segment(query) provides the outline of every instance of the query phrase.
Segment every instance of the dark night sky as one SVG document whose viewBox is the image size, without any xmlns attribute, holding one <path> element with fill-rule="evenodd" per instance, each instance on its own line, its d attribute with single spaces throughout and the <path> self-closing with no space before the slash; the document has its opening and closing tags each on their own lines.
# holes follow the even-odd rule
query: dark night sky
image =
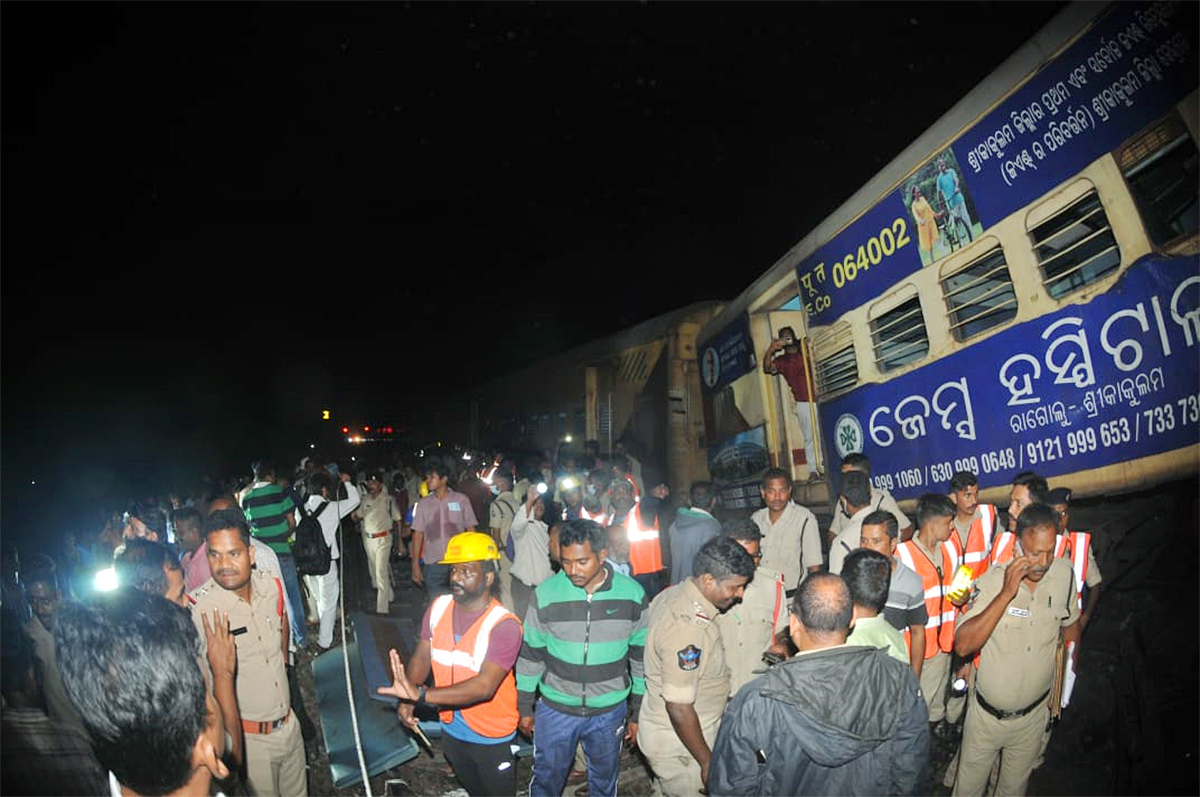
<svg viewBox="0 0 1200 797">
<path fill-rule="evenodd" d="M 266 3 L 37 3 L 3 2 L 3 498 L 6 533 L 49 498 L 131 492 L 245 457 L 332 406 L 339 415 L 399 417 L 432 386 L 448 392 L 699 299 L 732 299 L 1058 11 L 1062 3 Z"/>
</svg>

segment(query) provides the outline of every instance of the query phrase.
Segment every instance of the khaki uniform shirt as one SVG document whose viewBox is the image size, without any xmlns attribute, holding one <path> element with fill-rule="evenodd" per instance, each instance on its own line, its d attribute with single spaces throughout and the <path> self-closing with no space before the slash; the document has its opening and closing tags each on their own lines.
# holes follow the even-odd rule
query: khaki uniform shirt
<svg viewBox="0 0 1200 797">
<path fill-rule="evenodd" d="M 989 704 L 1001 710 L 1017 710 L 1029 706 L 1051 687 L 1055 674 L 1056 648 L 1061 628 L 1075 623 L 1080 615 L 1073 572 L 1067 561 L 1057 557 L 1033 591 L 1024 580 L 981 651 L 979 668 L 976 677 L 976 688 Z M 1002 590 L 1008 562 L 991 568 L 977 582 L 978 594 L 959 622 L 964 622 L 982 613 Z"/>
<path fill-rule="evenodd" d="M 291 706 L 285 659 L 281 648 L 283 626 L 287 613 L 280 614 L 280 582 L 275 577 L 256 571 L 251 571 L 252 599 L 249 604 L 211 579 L 189 594 L 193 602 L 192 615 L 203 646 L 205 638 L 202 615 L 207 615 L 211 626 L 213 609 L 219 609 L 229 614 L 230 630 L 246 629 L 235 636 L 237 655 L 236 691 L 241 717 L 249 721 L 265 722 L 277 720 L 287 715 Z"/>
<path fill-rule="evenodd" d="M 717 728 L 729 697 L 730 674 L 726 664 L 720 629 L 715 620 L 719 613 L 690 579 L 659 593 L 649 607 L 648 630 L 644 651 L 646 690 L 640 709 L 638 738 L 640 747 L 648 756 L 689 755 L 672 726 L 666 707 L 666 702 L 693 705 L 698 716 L 703 734 L 710 747 L 715 740 Z"/>
<path fill-rule="evenodd" d="M 354 518 L 362 520 L 364 533 L 371 534 L 376 534 L 392 530 L 394 522 L 403 521 L 403 516 L 391 495 L 383 487 L 377 495 L 371 495 L 369 491 L 365 491 L 361 495 L 359 508 L 352 514 Z"/>
<path fill-rule="evenodd" d="M 773 643 L 776 633 L 788 627 L 789 609 L 781 582 L 768 573 L 756 570 L 754 577 L 746 587 L 741 601 L 717 617 L 727 665 L 730 671 L 730 694 L 735 694 L 743 686 L 767 668 L 762 659 L 763 652 Z"/>
<path fill-rule="evenodd" d="M 795 590 L 809 567 L 824 565 L 821 535 L 815 515 L 809 510 L 789 500 L 787 506 L 773 525 L 770 520 L 769 508 L 763 507 L 751 516 L 762 532 L 760 569 L 774 575 L 781 576 L 787 591 Z"/>
</svg>

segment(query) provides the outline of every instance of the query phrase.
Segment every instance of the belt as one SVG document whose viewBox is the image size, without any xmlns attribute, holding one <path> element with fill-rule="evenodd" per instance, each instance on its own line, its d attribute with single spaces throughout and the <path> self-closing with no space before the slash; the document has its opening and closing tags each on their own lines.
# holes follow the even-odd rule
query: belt
<svg viewBox="0 0 1200 797">
<path fill-rule="evenodd" d="M 1027 707 L 1013 711 L 1007 711 L 998 709 L 988 703 L 976 689 L 975 695 L 979 704 L 983 709 L 996 718 L 1002 720 L 1021 717 L 1026 715 L 1041 705 L 1046 698 L 1050 693 L 1049 689 Z"/>
<path fill-rule="evenodd" d="M 375 539 L 384 537 L 390 535 L 392 531 L 388 530 L 381 532 L 372 534 L 364 532 L 364 536 L 370 539 Z"/>
<path fill-rule="evenodd" d="M 242 719 L 242 728 L 245 733 L 265 735 L 269 734 L 278 729 L 286 722 L 290 713 L 283 717 L 274 721 L 260 722 Z"/>
</svg>

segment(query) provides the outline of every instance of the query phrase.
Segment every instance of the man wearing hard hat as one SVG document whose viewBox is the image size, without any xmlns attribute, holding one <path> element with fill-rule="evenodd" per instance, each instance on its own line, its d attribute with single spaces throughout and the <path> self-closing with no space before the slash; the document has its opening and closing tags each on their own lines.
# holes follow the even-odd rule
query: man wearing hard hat
<svg viewBox="0 0 1200 797">
<path fill-rule="evenodd" d="M 389 652 L 395 682 L 389 687 L 380 687 L 377 692 L 400 698 L 399 713 L 403 723 L 416 728 L 415 705 L 424 704 L 437 706 L 442 726 L 442 750 L 462 785 L 470 795 L 516 795 L 516 768 L 512 744 L 518 724 L 517 696 L 513 668 L 522 644 L 523 632 L 519 619 L 500 604 L 495 595 L 501 554 L 490 534 L 467 530 L 450 538 L 440 564 L 449 566 L 450 595 L 436 596 L 423 618 L 417 645 L 406 668 L 394 648 Z M 434 687 L 427 688 L 426 682 L 432 670 Z"/>
</svg>

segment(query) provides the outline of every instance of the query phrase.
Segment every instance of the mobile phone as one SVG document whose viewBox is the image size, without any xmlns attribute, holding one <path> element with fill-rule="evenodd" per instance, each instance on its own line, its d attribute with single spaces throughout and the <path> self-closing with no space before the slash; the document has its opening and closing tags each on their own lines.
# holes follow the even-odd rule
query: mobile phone
<svg viewBox="0 0 1200 797">
<path fill-rule="evenodd" d="M 780 663 L 784 661 L 783 657 L 775 653 L 767 651 L 762 654 L 762 661 L 769 666 L 772 666 Z"/>
</svg>

